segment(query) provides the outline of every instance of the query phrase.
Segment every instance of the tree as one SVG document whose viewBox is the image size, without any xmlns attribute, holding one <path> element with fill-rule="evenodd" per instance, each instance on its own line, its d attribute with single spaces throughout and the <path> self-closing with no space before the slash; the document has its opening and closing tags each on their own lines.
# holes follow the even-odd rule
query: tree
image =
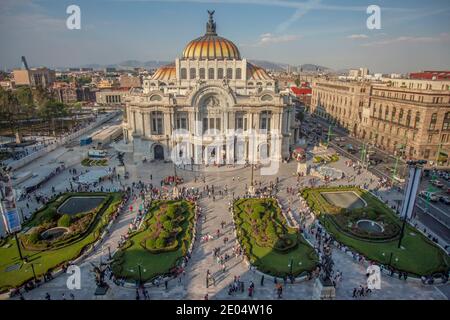
<svg viewBox="0 0 450 320">
<path fill-rule="evenodd" d="M 16 89 L 14 93 L 21 108 L 24 114 L 24 117 L 28 119 L 34 116 L 35 111 L 32 92 L 30 88 L 26 86 L 21 86 Z"/>
<path fill-rule="evenodd" d="M 55 131 L 55 125 L 54 120 L 59 117 L 63 117 L 67 115 L 67 110 L 66 106 L 62 103 L 51 100 L 50 100 L 39 110 L 42 117 L 48 121 L 51 122 L 51 126 L 54 133 Z"/>
<path fill-rule="evenodd" d="M 16 96 L 9 90 L 5 90 L 0 87 L 0 119 L 1 119 L 7 122 L 9 126 L 12 130 L 13 136 L 18 130 L 18 122 L 21 114 L 20 105 L 18 101 Z"/>
<path fill-rule="evenodd" d="M 301 82 L 299 77 L 295 79 L 295 83 L 297 87 L 300 87 Z"/>
</svg>

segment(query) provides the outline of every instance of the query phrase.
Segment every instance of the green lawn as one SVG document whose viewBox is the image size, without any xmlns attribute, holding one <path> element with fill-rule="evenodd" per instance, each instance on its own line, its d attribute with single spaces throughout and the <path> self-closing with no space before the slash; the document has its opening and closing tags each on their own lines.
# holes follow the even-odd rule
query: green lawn
<svg viewBox="0 0 450 320">
<path fill-rule="evenodd" d="M 295 277 L 303 272 L 312 270 L 318 264 L 318 258 L 313 249 L 296 230 L 287 226 L 286 221 L 274 199 L 240 199 L 234 203 L 234 217 L 239 241 L 243 247 L 250 262 L 262 272 L 276 276 L 281 277 L 290 275 L 290 266 L 291 258 L 293 261 L 292 273 Z M 246 208 L 256 208 L 265 202 L 267 210 L 263 215 L 272 215 L 270 218 L 277 224 L 284 225 L 283 231 L 278 234 L 287 238 L 297 245 L 285 251 L 281 251 L 268 244 L 264 245 L 257 240 L 254 231 L 251 227 L 251 218 L 252 214 L 248 212 Z"/>
<path fill-rule="evenodd" d="M 145 219 L 143 226 L 134 234 L 130 238 L 121 250 L 118 251 L 114 256 L 115 261 L 112 266 L 114 274 L 118 277 L 122 277 L 134 280 L 139 280 L 138 265 L 141 265 L 141 277 L 144 282 L 152 279 L 158 276 L 169 272 L 173 267 L 177 266 L 178 261 L 186 254 L 192 240 L 192 232 L 194 224 L 194 203 L 182 200 L 180 201 L 154 201 Z M 177 234 L 178 244 L 174 250 L 159 252 L 161 253 L 153 253 L 143 247 L 150 234 L 149 228 L 146 228 L 146 224 L 150 227 L 155 223 L 155 218 L 160 211 L 162 206 L 178 205 L 180 204 L 185 205 L 187 210 L 183 211 L 184 219 L 180 225 L 182 231 Z"/>
<path fill-rule="evenodd" d="M 338 241 L 360 253 L 369 259 L 388 265 L 392 253 L 391 265 L 396 269 L 404 271 L 416 275 L 428 275 L 437 272 L 444 272 L 449 270 L 450 260 L 447 254 L 426 237 L 421 234 L 418 230 L 407 224 L 402 242 L 404 249 L 398 248 L 398 236 L 394 239 L 384 241 L 380 241 L 361 238 L 349 233 L 343 232 L 334 221 L 329 209 L 330 204 L 324 199 L 320 193 L 324 191 L 350 190 L 355 191 L 366 201 L 369 207 L 376 207 L 378 212 L 382 210 L 384 215 L 399 225 L 402 223 L 390 208 L 366 191 L 352 187 L 343 187 L 341 188 L 324 188 L 306 189 L 302 191 L 302 195 L 314 211 L 319 213 L 319 218 L 321 222 L 330 234 Z"/>
<path fill-rule="evenodd" d="M 33 226 L 37 224 L 40 217 L 45 215 L 46 211 L 50 210 L 65 201 L 69 196 L 92 195 L 99 195 L 111 197 L 109 204 L 104 206 L 94 222 L 90 225 L 89 230 L 82 237 L 53 250 L 49 249 L 41 251 L 35 251 L 22 249 L 22 255 L 28 257 L 29 264 L 22 264 L 19 269 L 7 272 L 6 269 L 11 266 L 16 264 L 21 263 L 18 252 L 16 243 L 13 237 L 7 238 L 4 242 L 0 244 L 0 292 L 9 288 L 18 286 L 33 278 L 32 270 L 30 263 L 33 263 L 37 276 L 41 276 L 48 271 L 56 268 L 62 265 L 67 261 L 72 260 L 79 256 L 83 248 L 96 241 L 100 235 L 102 230 L 107 224 L 109 215 L 115 211 L 122 198 L 121 193 L 71 193 L 58 198 L 57 201 L 49 203 L 43 210 L 38 212 L 34 217 L 26 226 Z"/>
</svg>

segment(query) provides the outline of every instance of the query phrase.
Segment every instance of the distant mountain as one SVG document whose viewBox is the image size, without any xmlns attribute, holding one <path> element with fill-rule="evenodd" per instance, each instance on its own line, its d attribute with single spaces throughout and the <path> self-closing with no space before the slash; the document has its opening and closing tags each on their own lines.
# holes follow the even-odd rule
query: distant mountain
<svg viewBox="0 0 450 320">
<path fill-rule="evenodd" d="M 113 64 L 109 64 L 105 65 L 97 64 L 89 64 L 80 66 L 80 67 L 98 69 L 111 68 L 115 68 L 119 70 L 126 70 L 136 68 L 141 68 L 152 69 L 157 68 L 170 63 L 170 62 L 166 61 L 162 61 L 154 60 L 146 61 L 144 62 L 136 60 L 128 60 Z"/>
<path fill-rule="evenodd" d="M 88 64 L 79 67 L 83 67 L 97 69 L 111 68 L 115 68 L 119 70 L 126 70 L 136 68 L 155 69 L 173 62 L 168 61 L 151 60 L 143 62 L 138 60 L 127 60 L 114 64 L 109 64 L 105 65 L 99 64 Z M 279 71 L 284 71 L 288 69 L 289 64 L 284 63 L 280 63 L 263 60 L 248 60 L 252 63 L 258 66 L 268 70 Z M 322 71 L 330 71 L 331 69 L 327 67 L 322 66 L 313 64 L 302 64 L 300 66 L 304 72 L 312 72 L 317 71 L 318 67 Z M 299 66 L 290 66 L 296 68 Z"/>
<path fill-rule="evenodd" d="M 286 70 L 288 64 L 272 62 L 263 60 L 250 60 L 248 61 L 254 64 L 265 69 L 276 71 L 279 71 Z"/>
<path fill-rule="evenodd" d="M 278 63 L 269 61 L 261 60 L 251 60 L 249 61 L 265 69 L 276 71 L 286 71 L 289 65 L 289 64 L 283 63 Z M 301 67 L 303 72 L 314 72 L 318 70 L 323 71 L 331 71 L 331 69 L 330 68 L 319 65 L 313 64 L 303 64 L 299 66 L 295 65 L 290 65 L 293 68 Z"/>
<path fill-rule="evenodd" d="M 318 70 L 319 69 L 321 71 L 327 71 L 331 70 L 330 68 L 318 65 L 312 64 L 302 64 L 300 66 L 303 72 L 313 72 Z"/>
</svg>

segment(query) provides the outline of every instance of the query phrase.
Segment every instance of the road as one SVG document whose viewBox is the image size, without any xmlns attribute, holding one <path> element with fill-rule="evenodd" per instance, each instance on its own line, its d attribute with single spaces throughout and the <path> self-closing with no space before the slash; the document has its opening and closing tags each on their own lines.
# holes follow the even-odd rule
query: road
<svg viewBox="0 0 450 320">
<path fill-rule="evenodd" d="M 416 218 L 431 231 L 438 235 L 448 243 L 450 243 L 450 206 L 440 201 L 436 202 L 431 202 L 418 197 L 416 202 L 415 211 Z M 331 146 L 352 160 L 359 161 L 361 158 L 361 152 L 363 145 L 361 141 L 349 136 L 347 132 L 340 128 L 333 127 L 331 131 L 330 144 Z M 384 160 L 381 163 L 374 166 L 370 165 L 368 169 L 377 176 L 392 179 L 392 171 L 395 166 L 397 161 L 395 157 L 376 147 L 370 147 L 372 155 Z M 450 187 L 450 183 L 442 178 L 437 178 L 445 185 L 441 189 L 431 185 L 432 175 L 424 175 L 422 179 L 419 191 L 430 191 L 435 193 L 439 196 L 450 195 L 446 192 Z M 309 123 L 305 128 L 310 130 L 317 127 L 314 122 L 321 125 L 322 129 L 322 135 L 315 134 L 318 139 L 327 140 L 327 132 L 323 132 L 323 128 L 328 129 L 330 124 L 323 119 L 306 117 Z M 407 165 L 403 160 L 399 160 L 397 164 L 397 172 L 401 179 L 404 179 L 407 172 Z M 351 144 L 356 151 L 350 154 L 346 149 L 347 144 Z M 337 137 L 342 141 L 336 142 Z"/>
</svg>

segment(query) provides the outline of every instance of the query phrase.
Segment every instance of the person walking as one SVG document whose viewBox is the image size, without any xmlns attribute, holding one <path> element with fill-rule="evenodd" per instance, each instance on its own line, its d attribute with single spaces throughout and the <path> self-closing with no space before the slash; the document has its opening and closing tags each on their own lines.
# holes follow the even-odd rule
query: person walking
<svg viewBox="0 0 450 320">
<path fill-rule="evenodd" d="M 263 274 L 261 277 L 260 285 L 263 286 L 264 286 L 264 279 L 265 281 L 264 276 Z"/>
</svg>

